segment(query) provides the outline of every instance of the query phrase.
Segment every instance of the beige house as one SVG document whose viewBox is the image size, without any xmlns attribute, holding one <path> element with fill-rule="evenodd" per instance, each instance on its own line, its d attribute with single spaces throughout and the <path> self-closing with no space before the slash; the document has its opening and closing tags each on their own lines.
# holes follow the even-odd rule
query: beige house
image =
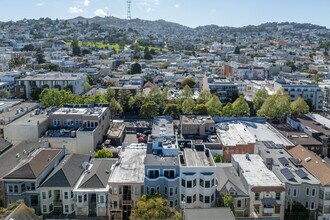
<svg viewBox="0 0 330 220">
<path fill-rule="evenodd" d="M 132 210 L 137 202 L 139 201 L 144 191 L 144 176 L 145 172 L 144 167 L 144 162 L 146 155 L 146 145 L 136 144 L 132 144 L 124 149 L 120 152 L 118 161 L 115 165 L 108 182 L 110 187 L 109 202 L 109 219 L 114 220 L 128 219 Z"/>
<path fill-rule="evenodd" d="M 211 116 L 204 116 L 186 115 L 182 115 L 180 116 L 181 128 L 181 132 L 182 136 L 191 135 L 199 135 L 203 136 L 211 134 L 215 132 L 215 123 Z"/>
</svg>

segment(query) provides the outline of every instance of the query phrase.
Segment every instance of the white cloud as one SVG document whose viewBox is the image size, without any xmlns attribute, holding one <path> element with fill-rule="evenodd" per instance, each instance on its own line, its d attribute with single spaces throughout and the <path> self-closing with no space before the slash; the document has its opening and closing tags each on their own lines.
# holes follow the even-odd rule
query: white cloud
<svg viewBox="0 0 330 220">
<path fill-rule="evenodd" d="M 99 9 L 95 10 L 94 14 L 97 16 L 103 17 L 107 16 L 107 12 L 103 9 Z"/>
<path fill-rule="evenodd" d="M 174 7 L 178 9 L 179 7 L 180 9 L 180 4 L 175 4 Z"/>
<path fill-rule="evenodd" d="M 88 5 L 89 7 L 90 1 L 90 0 L 83 0 L 83 5 L 87 7 Z"/>
<path fill-rule="evenodd" d="M 137 4 L 140 8 L 144 10 L 148 13 L 149 12 L 154 11 L 156 6 L 160 5 L 160 0 L 138 0 L 137 3 Z"/>
<path fill-rule="evenodd" d="M 40 7 L 44 6 L 44 2 L 40 2 L 35 5 L 39 7 Z"/>
<path fill-rule="evenodd" d="M 73 14 L 82 13 L 83 11 L 84 10 L 76 6 L 72 6 L 70 7 L 69 7 L 67 12 Z"/>
</svg>

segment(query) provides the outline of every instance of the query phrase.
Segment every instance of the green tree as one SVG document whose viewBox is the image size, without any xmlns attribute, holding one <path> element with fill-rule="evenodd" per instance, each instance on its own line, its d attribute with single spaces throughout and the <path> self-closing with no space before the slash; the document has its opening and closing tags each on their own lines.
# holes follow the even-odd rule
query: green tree
<svg viewBox="0 0 330 220">
<path fill-rule="evenodd" d="M 233 198 L 232 196 L 228 194 L 225 194 L 217 201 L 216 206 L 219 207 L 229 207 L 232 211 L 233 213 L 234 211 L 234 207 Z"/>
<path fill-rule="evenodd" d="M 104 60 L 108 58 L 108 55 L 106 53 L 102 52 L 99 56 L 100 59 Z"/>
<path fill-rule="evenodd" d="M 236 46 L 234 52 L 234 54 L 240 54 L 240 47 L 238 46 Z"/>
<path fill-rule="evenodd" d="M 60 69 L 59 65 L 52 63 L 45 63 L 47 64 L 43 64 L 42 67 L 42 68 L 47 69 L 51 71 L 60 71 Z"/>
<path fill-rule="evenodd" d="M 169 202 L 165 199 L 159 196 L 153 196 L 149 198 L 145 195 L 143 195 L 136 205 L 132 211 L 130 218 L 130 220 L 153 220 L 157 219 L 162 220 L 181 220 L 182 218 L 181 214 L 173 208 L 169 207 Z"/>
<path fill-rule="evenodd" d="M 223 108 L 221 112 L 221 116 L 225 117 L 229 117 L 234 116 L 234 112 L 233 108 L 232 103 L 228 102 Z"/>
<path fill-rule="evenodd" d="M 193 110 L 196 105 L 195 101 L 193 99 L 189 98 L 187 99 L 185 99 L 182 104 L 182 112 L 185 114 L 193 114 Z"/>
<path fill-rule="evenodd" d="M 91 85 L 87 82 L 85 82 L 84 85 L 84 91 L 88 91 L 91 87 Z"/>
<path fill-rule="evenodd" d="M 9 98 L 10 94 L 7 90 L 0 90 L 0 98 L 3 99 Z"/>
<path fill-rule="evenodd" d="M 46 107 L 55 106 L 62 106 L 63 104 L 63 99 L 62 99 L 60 91 L 59 91 L 56 89 L 44 89 L 40 95 L 39 94 L 39 99 L 42 104 Z"/>
<path fill-rule="evenodd" d="M 117 102 L 115 98 L 112 98 L 109 103 L 109 107 L 111 116 L 111 119 L 115 118 L 113 117 L 120 114 L 123 112 L 123 109 L 119 102 Z"/>
<path fill-rule="evenodd" d="M 129 100 L 132 95 L 131 91 L 127 89 L 122 89 L 118 91 L 117 97 L 117 101 L 119 102 L 123 109 L 125 111 L 129 110 Z"/>
<path fill-rule="evenodd" d="M 106 91 L 105 96 L 106 100 L 109 102 L 114 98 L 115 98 L 116 95 L 115 90 L 114 90 L 110 88 L 109 87 Z"/>
<path fill-rule="evenodd" d="M 296 219 L 303 220 L 307 220 L 311 219 L 310 212 L 309 210 L 304 207 L 301 203 L 297 202 L 293 202 L 285 211 L 285 219 L 288 220 L 298 220 Z"/>
<path fill-rule="evenodd" d="M 94 157 L 97 158 L 112 158 L 113 156 L 112 152 L 106 149 L 101 149 L 94 153 Z"/>
<path fill-rule="evenodd" d="M 214 157 L 214 161 L 217 163 L 223 163 L 224 162 L 224 158 L 222 154 L 215 154 Z"/>
<path fill-rule="evenodd" d="M 156 103 L 159 107 L 161 112 L 164 110 L 165 106 L 165 104 L 166 94 L 160 90 L 155 86 L 153 87 L 152 87 L 149 93 L 145 98 L 145 102 L 149 102 L 152 101 Z"/>
<path fill-rule="evenodd" d="M 33 44 L 29 44 L 25 45 L 22 49 L 22 51 L 34 51 L 35 48 L 34 48 Z"/>
<path fill-rule="evenodd" d="M 144 59 L 149 60 L 153 59 L 151 52 L 150 52 L 148 47 L 145 47 L 144 54 Z"/>
<path fill-rule="evenodd" d="M 295 72 L 297 68 L 296 67 L 295 63 L 293 62 L 289 62 L 288 61 L 287 66 L 290 67 L 292 72 Z"/>
<path fill-rule="evenodd" d="M 146 103 L 141 106 L 140 112 L 140 116 L 144 118 L 151 119 L 159 114 L 159 105 L 153 101 L 150 101 Z"/>
<path fill-rule="evenodd" d="M 183 78 L 181 85 L 182 89 L 183 88 L 187 85 L 191 88 L 193 88 L 196 84 L 195 80 L 193 78 L 189 77 L 188 77 L 184 79 Z"/>
<path fill-rule="evenodd" d="M 27 61 L 25 57 L 21 56 L 19 56 L 12 58 L 9 62 L 9 68 L 11 69 L 15 68 L 20 67 L 25 64 L 27 63 Z"/>
<path fill-rule="evenodd" d="M 209 101 L 207 101 L 205 105 L 207 108 L 207 113 L 212 116 L 219 116 L 221 111 L 222 106 L 222 102 L 221 104 L 220 100 L 217 95 L 212 95 Z"/>
<path fill-rule="evenodd" d="M 180 98 L 191 98 L 193 96 L 193 92 L 191 88 L 190 89 L 189 85 L 185 85 L 185 86 L 180 94 Z"/>
<path fill-rule="evenodd" d="M 42 64 L 46 62 L 44 53 L 43 49 L 39 47 L 36 51 L 36 53 L 35 57 L 38 64 Z"/>
<path fill-rule="evenodd" d="M 34 88 L 31 93 L 32 94 L 30 94 L 32 99 L 34 100 L 38 100 L 40 95 L 42 91 L 42 90 L 38 88 Z"/>
<path fill-rule="evenodd" d="M 179 118 L 181 107 L 180 109 L 180 105 L 176 104 L 174 104 L 168 103 L 170 104 L 167 104 L 164 110 L 163 114 L 165 115 L 169 115 L 176 119 Z"/>
<path fill-rule="evenodd" d="M 81 54 L 81 50 L 79 46 L 79 43 L 77 39 L 74 39 L 71 44 L 72 50 L 73 57 L 74 56 L 80 56 Z"/>
<path fill-rule="evenodd" d="M 245 100 L 243 96 L 244 95 L 242 95 L 238 97 L 232 105 L 233 109 L 233 112 L 235 116 L 249 116 L 250 114 L 250 109 L 247 102 Z"/>
<path fill-rule="evenodd" d="M 131 66 L 130 71 L 131 74 L 138 74 L 142 72 L 142 69 L 140 64 L 136 62 L 135 64 L 134 62 Z"/>
<path fill-rule="evenodd" d="M 290 109 L 289 96 L 284 90 L 285 89 L 281 88 L 273 95 L 268 97 L 264 103 L 261 108 L 257 113 L 258 116 L 262 116 L 271 119 L 283 119 L 287 115 L 290 113 Z"/>
<path fill-rule="evenodd" d="M 86 97 L 84 102 L 87 104 L 100 103 L 108 103 L 108 102 L 105 97 L 106 96 L 99 94 L 95 94 L 97 95 L 91 95 L 93 96 Z"/>
<path fill-rule="evenodd" d="M 254 108 L 257 112 L 259 110 L 265 101 L 268 97 L 269 96 L 266 90 L 258 90 L 253 100 Z"/>
<path fill-rule="evenodd" d="M 306 114 L 309 112 L 309 106 L 302 97 L 298 97 L 296 100 L 291 103 L 290 104 L 290 113 L 295 116 Z"/>
<path fill-rule="evenodd" d="M 207 113 L 207 108 L 205 104 L 197 104 L 193 109 L 193 113 L 195 114 L 202 115 L 206 115 Z"/>
<path fill-rule="evenodd" d="M 138 113 L 138 112 L 143 104 L 145 103 L 145 98 L 141 92 L 139 94 L 138 92 L 135 96 L 131 96 L 128 103 L 129 107 L 134 113 Z"/>
<path fill-rule="evenodd" d="M 205 104 L 211 97 L 211 94 L 209 90 L 204 90 L 202 91 L 201 91 L 197 99 L 197 103 L 201 104 Z"/>
</svg>

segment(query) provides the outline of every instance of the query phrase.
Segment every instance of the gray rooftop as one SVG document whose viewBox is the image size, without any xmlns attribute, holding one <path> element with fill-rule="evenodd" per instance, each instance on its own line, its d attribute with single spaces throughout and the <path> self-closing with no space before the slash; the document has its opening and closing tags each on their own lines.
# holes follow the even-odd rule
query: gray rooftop
<svg viewBox="0 0 330 220">
<path fill-rule="evenodd" d="M 16 166 L 22 161 L 32 152 L 36 149 L 40 147 L 40 143 L 36 142 L 30 142 L 26 141 L 12 147 L 0 155 L 0 164 L 6 164 L 6 166 L 2 166 L 0 170 L 0 178 L 1 178 Z"/>
<path fill-rule="evenodd" d="M 10 148 L 12 145 L 11 143 L 6 140 L 2 138 L 0 138 L 0 155 Z"/>
<path fill-rule="evenodd" d="M 42 184 L 40 187 L 72 187 L 75 185 L 83 171 L 84 171 L 82 165 L 84 161 L 88 161 L 89 160 L 89 156 L 85 155 L 75 154 L 68 154 L 70 155 L 66 155 L 53 171 L 51 172 L 47 178 Z"/>
<path fill-rule="evenodd" d="M 74 81 L 79 79 L 82 78 L 83 74 L 81 73 L 64 73 L 56 72 L 53 72 L 44 74 L 39 74 L 23 77 L 25 78 L 18 79 L 18 81 L 24 81 L 28 80 L 29 81 L 43 81 L 54 80 L 58 81 L 63 80 L 70 81 Z"/>
<path fill-rule="evenodd" d="M 250 196 L 244 187 L 244 186 L 234 167 L 233 167 L 231 163 L 224 163 L 220 164 L 217 164 L 216 171 L 217 179 L 218 183 L 217 185 L 217 189 L 220 193 L 221 194 L 225 194 L 229 192 L 232 187 L 237 193 L 236 197 L 237 196 L 239 197 Z"/>
<path fill-rule="evenodd" d="M 109 179 L 109 182 L 114 183 L 143 183 L 144 181 L 144 176 L 145 172 L 144 165 L 144 161 L 146 157 L 146 147 L 144 147 L 134 148 L 129 146 L 120 152 L 120 157 Z"/>
<path fill-rule="evenodd" d="M 200 220 L 204 219 L 211 220 L 220 220 L 218 219 L 225 220 L 235 220 L 235 217 L 230 208 L 224 207 L 220 207 L 222 208 L 213 208 L 193 209 L 185 209 L 184 218 L 186 220 Z"/>
<path fill-rule="evenodd" d="M 166 116 L 158 116 L 160 117 L 156 117 L 153 119 L 152 134 L 154 136 L 173 136 L 174 134 L 173 121 L 172 117 Z"/>
<path fill-rule="evenodd" d="M 107 186 L 108 181 L 109 177 L 111 174 L 111 167 L 116 163 L 117 159 L 94 159 L 94 160 L 88 172 L 85 172 L 83 177 L 79 183 L 80 184 L 76 187 L 79 189 L 95 189 L 106 188 Z"/>
<path fill-rule="evenodd" d="M 38 107 L 41 104 L 34 102 L 23 102 L 19 101 L 15 100 L 17 101 L 10 101 L 10 103 L 6 103 L 2 105 L 1 104 L 2 103 L 4 103 L 4 101 L 0 101 L 0 110 L 1 108 L 0 112 L 2 112 L 0 115 L 0 120 L 3 120 L 5 125 L 6 124 L 7 124 L 22 116 L 26 114 L 32 110 Z"/>
<path fill-rule="evenodd" d="M 38 114 L 36 114 L 36 111 L 34 111 L 19 118 L 9 124 L 8 126 L 11 125 L 29 126 L 33 125 L 37 125 L 40 123 L 42 123 L 48 120 L 48 116 L 45 112 Z"/>
</svg>

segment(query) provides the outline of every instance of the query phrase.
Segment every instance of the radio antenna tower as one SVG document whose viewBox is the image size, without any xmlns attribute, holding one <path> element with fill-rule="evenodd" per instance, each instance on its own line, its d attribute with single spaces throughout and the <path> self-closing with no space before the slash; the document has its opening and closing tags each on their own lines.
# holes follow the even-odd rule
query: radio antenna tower
<svg viewBox="0 0 330 220">
<path fill-rule="evenodd" d="M 130 20 L 131 18 L 131 0 L 127 0 L 127 20 Z"/>
</svg>

